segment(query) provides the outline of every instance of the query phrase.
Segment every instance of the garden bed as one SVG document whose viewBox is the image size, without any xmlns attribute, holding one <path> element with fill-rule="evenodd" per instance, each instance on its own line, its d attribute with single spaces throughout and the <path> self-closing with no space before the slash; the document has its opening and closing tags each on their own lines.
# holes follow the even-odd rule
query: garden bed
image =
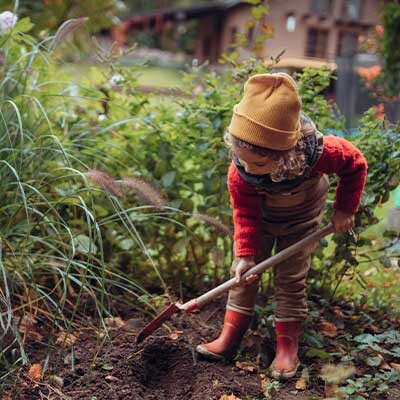
<svg viewBox="0 0 400 400">
<path fill-rule="evenodd" d="M 31 338 L 45 336 L 45 328 L 36 326 L 36 335 L 27 333 L 27 352 L 32 364 L 38 363 L 44 366 L 48 357 L 48 365 L 41 382 L 34 382 L 29 375 L 28 368 L 21 369 L 16 380 L 2 399 L 90 399 L 187 400 L 213 399 L 229 400 L 277 399 L 324 399 L 335 386 L 319 377 L 324 364 L 336 365 L 341 357 L 352 354 L 352 361 L 346 364 L 354 367 L 351 379 L 360 384 L 368 385 L 362 379 L 368 373 L 375 378 L 380 375 L 383 384 L 383 374 L 393 371 L 393 358 L 384 354 L 381 365 L 366 366 L 364 355 L 376 356 L 370 348 L 357 354 L 355 343 L 348 340 L 349 334 L 357 334 L 361 331 L 375 331 L 376 336 L 384 332 L 383 327 L 390 323 L 390 329 L 396 328 L 395 322 L 385 317 L 379 321 L 366 323 L 364 312 L 357 313 L 349 307 L 337 305 L 326 308 L 317 315 L 315 310 L 311 313 L 314 317 L 309 321 L 308 326 L 320 332 L 313 340 L 324 340 L 324 348 L 318 348 L 304 342 L 301 347 L 301 359 L 307 366 L 303 365 L 297 377 L 285 382 L 270 380 L 267 375 L 267 368 L 273 357 L 273 339 L 267 340 L 268 334 L 260 319 L 260 329 L 250 331 L 243 342 L 240 354 L 236 359 L 224 362 L 211 362 L 201 359 L 194 350 L 196 345 L 217 336 L 223 318 L 224 302 L 220 301 L 208 306 L 197 315 L 178 315 L 138 346 L 134 341 L 145 321 L 131 312 L 120 312 L 120 317 L 110 324 L 110 341 L 92 329 L 83 329 L 79 332 L 74 332 L 75 342 L 65 341 L 64 346 L 52 338 L 53 344 L 44 344 L 45 340 L 36 341 Z M 387 390 L 364 392 L 364 397 L 341 397 L 345 399 L 400 399 L 397 379 Z M 342 313 L 343 329 L 333 327 L 328 320 L 334 321 Z M 310 331 L 306 334 L 310 342 Z"/>
</svg>

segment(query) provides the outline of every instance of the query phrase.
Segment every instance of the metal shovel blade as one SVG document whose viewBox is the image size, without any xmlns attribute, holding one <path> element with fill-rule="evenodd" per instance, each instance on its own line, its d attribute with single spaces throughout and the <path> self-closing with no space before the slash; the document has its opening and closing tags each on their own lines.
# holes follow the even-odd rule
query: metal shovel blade
<svg viewBox="0 0 400 400">
<path fill-rule="evenodd" d="M 139 333 L 136 339 L 136 344 L 138 344 L 143 341 L 143 340 L 157 329 L 167 320 L 174 314 L 182 310 L 175 304 L 171 304 L 155 318 L 142 329 Z"/>
</svg>

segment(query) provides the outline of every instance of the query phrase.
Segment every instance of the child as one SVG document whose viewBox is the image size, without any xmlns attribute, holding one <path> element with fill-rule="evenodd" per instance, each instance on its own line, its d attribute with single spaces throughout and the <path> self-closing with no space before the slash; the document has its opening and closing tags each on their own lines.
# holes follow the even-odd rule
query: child
<svg viewBox="0 0 400 400">
<path fill-rule="evenodd" d="M 361 152 L 353 145 L 344 139 L 333 136 L 323 136 L 308 117 L 301 111 L 301 101 L 295 81 L 286 73 L 253 75 L 245 84 L 243 99 L 234 107 L 232 118 L 225 139 L 230 148 L 233 161 L 228 172 L 228 186 L 233 210 L 235 257 L 231 269 L 232 276 L 236 276 L 238 284 L 229 294 L 222 332 L 213 342 L 197 346 L 197 351 L 207 358 L 220 359 L 234 355 L 250 323 L 253 313 L 260 277 L 252 275 L 243 282 L 241 276 L 245 271 L 270 255 L 274 245 L 280 251 L 317 230 L 321 221 L 329 184 L 326 174 L 335 174 L 339 177 L 332 221 L 336 232 L 346 232 L 354 226 L 354 215 L 358 209 L 366 178 L 367 164 Z M 275 318 L 277 345 L 275 358 L 270 368 L 273 377 L 289 378 L 294 376 L 299 365 L 298 350 L 298 339 L 302 332 L 302 322 L 307 315 L 306 294 L 306 278 L 314 246 L 306 247 L 294 257 L 274 267 L 274 282 L 276 303 Z"/>
</svg>

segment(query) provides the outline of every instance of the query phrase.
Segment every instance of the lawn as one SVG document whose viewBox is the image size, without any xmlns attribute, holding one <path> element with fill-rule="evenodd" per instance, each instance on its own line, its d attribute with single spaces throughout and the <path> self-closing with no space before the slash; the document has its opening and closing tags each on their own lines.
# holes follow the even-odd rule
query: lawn
<svg viewBox="0 0 400 400">
<path fill-rule="evenodd" d="M 136 66 L 128 66 L 123 69 L 126 70 L 131 70 L 141 86 L 151 86 L 161 88 L 179 88 L 183 86 L 182 77 L 182 70 L 174 68 L 147 66 L 140 67 Z M 85 82 L 97 84 L 103 81 L 107 72 L 105 66 L 85 64 L 64 64 L 60 66 L 61 72 L 72 78 L 72 80 L 80 83 Z"/>
</svg>

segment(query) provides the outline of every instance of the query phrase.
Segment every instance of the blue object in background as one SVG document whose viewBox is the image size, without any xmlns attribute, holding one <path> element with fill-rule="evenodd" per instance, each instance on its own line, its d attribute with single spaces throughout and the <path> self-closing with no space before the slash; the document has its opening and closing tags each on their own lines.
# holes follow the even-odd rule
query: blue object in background
<svg viewBox="0 0 400 400">
<path fill-rule="evenodd" d="M 330 129 L 326 129 L 325 132 L 328 135 L 333 135 L 346 138 L 347 137 L 354 137 L 361 133 L 359 129 L 357 128 L 350 128 L 345 131 L 341 130 Z"/>
<path fill-rule="evenodd" d="M 395 189 L 393 193 L 394 207 L 400 209 L 400 186 L 398 186 L 397 189 Z"/>
</svg>

